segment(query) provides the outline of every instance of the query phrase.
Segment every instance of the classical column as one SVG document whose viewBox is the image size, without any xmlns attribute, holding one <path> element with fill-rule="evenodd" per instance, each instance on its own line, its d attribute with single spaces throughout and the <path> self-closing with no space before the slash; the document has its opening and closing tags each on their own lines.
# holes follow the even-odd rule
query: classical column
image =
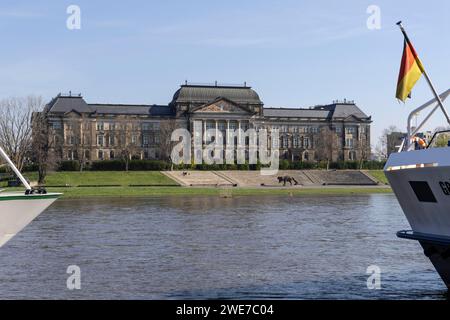
<svg viewBox="0 0 450 320">
<path fill-rule="evenodd" d="M 215 120 L 215 143 L 217 143 L 218 135 L 218 120 Z"/>
<path fill-rule="evenodd" d="M 239 129 L 238 134 L 238 146 L 241 140 L 241 120 L 238 120 L 238 131 Z"/>
<path fill-rule="evenodd" d="M 229 142 L 229 136 L 230 138 L 229 134 L 229 130 L 230 128 L 229 126 L 230 120 L 226 120 L 227 125 L 226 130 L 226 143 L 228 146 Z"/>
<path fill-rule="evenodd" d="M 203 122 L 203 136 L 202 138 L 203 144 L 206 144 L 206 137 L 207 139 L 206 132 L 206 120 L 202 120 Z"/>
</svg>

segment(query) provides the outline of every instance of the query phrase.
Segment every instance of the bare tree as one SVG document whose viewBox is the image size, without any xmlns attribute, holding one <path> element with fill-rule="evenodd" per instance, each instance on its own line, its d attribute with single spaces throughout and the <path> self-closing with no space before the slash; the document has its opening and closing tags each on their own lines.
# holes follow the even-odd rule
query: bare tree
<svg viewBox="0 0 450 320">
<path fill-rule="evenodd" d="M 31 121 L 33 112 L 42 109 L 43 106 L 42 97 L 34 96 L 28 96 L 28 97 L 4 99 L 0 101 L 0 143 L 4 150 L 8 154 L 19 170 L 22 170 L 24 165 L 26 162 L 31 150 L 32 136 L 32 128 Z"/>
<path fill-rule="evenodd" d="M 358 139 L 358 147 L 360 159 L 359 160 L 359 168 L 361 171 L 364 163 L 364 161 L 367 161 L 370 156 L 370 146 L 368 149 L 367 145 L 368 146 L 367 142 L 365 138 L 361 138 L 363 139 Z"/>
<path fill-rule="evenodd" d="M 34 112 L 32 118 L 32 134 L 31 157 L 33 161 L 38 167 L 38 182 L 41 186 L 44 182 L 48 171 L 54 169 L 58 160 L 54 150 L 57 140 L 56 142 L 57 137 L 50 126 L 45 111 Z"/>
<path fill-rule="evenodd" d="M 119 137 L 117 145 L 117 149 L 119 150 L 121 157 L 125 163 L 125 170 L 129 172 L 129 165 L 130 161 L 133 157 L 135 155 L 140 152 L 141 149 L 138 143 L 139 139 L 138 134 L 134 129 L 128 130 L 128 125 L 124 125 L 120 130 Z"/>
<path fill-rule="evenodd" d="M 329 170 L 329 166 L 331 161 L 333 160 L 333 156 L 338 152 L 338 136 L 331 128 L 327 126 L 323 126 L 320 131 L 316 145 L 316 153 L 318 160 L 327 160 L 327 170 Z"/>
<path fill-rule="evenodd" d="M 178 129 L 176 119 L 168 119 L 170 120 L 165 120 L 160 123 L 159 141 L 160 153 L 162 159 L 168 161 L 172 163 L 171 158 L 171 153 L 176 143 L 177 142 L 171 141 L 171 136 L 174 130 Z M 173 163 L 171 168 L 173 169 Z"/>
<path fill-rule="evenodd" d="M 85 146 L 90 146 L 92 142 L 92 137 L 91 124 L 89 120 L 81 119 L 73 119 L 71 125 L 71 130 L 67 133 L 72 136 L 71 143 L 75 152 L 73 160 L 79 161 L 79 169 L 81 173 L 84 169 L 88 160 L 86 154 Z"/>
<path fill-rule="evenodd" d="M 389 127 L 384 129 L 381 136 L 379 138 L 379 151 L 383 158 L 387 158 L 388 154 L 388 150 L 393 147 L 389 145 L 388 136 L 394 132 L 400 132 L 400 129 L 394 125 L 390 125 Z"/>
</svg>

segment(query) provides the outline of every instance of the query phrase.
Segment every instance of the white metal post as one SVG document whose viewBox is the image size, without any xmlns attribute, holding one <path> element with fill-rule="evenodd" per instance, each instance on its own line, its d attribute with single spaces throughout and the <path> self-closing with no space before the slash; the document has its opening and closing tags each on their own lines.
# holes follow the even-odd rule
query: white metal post
<svg viewBox="0 0 450 320">
<path fill-rule="evenodd" d="M 31 186 L 29 184 L 20 172 L 13 163 L 8 156 L 0 146 L 0 156 L 6 160 L 8 164 L 14 172 L 19 178 L 27 190 L 31 190 Z"/>
</svg>

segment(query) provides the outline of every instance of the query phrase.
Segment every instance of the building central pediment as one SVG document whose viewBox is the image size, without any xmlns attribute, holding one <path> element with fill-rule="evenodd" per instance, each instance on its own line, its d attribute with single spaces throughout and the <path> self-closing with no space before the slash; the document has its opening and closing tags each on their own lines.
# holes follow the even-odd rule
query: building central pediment
<svg viewBox="0 0 450 320">
<path fill-rule="evenodd" d="M 192 113 L 228 113 L 249 114 L 254 114 L 251 110 L 225 98 L 218 98 L 212 102 L 196 107 L 191 110 Z"/>
</svg>

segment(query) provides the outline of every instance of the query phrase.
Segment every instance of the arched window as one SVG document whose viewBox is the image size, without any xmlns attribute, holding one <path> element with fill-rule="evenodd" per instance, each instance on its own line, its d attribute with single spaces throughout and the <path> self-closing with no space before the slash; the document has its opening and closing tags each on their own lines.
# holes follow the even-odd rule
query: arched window
<svg viewBox="0 0 450 320">
<path fill-rule="evenodd" d="M 305 151 L 303 154 L 303 160 L 305 161 L 309 161 L 309 155 L 308 151 Z"/>
</svg>

